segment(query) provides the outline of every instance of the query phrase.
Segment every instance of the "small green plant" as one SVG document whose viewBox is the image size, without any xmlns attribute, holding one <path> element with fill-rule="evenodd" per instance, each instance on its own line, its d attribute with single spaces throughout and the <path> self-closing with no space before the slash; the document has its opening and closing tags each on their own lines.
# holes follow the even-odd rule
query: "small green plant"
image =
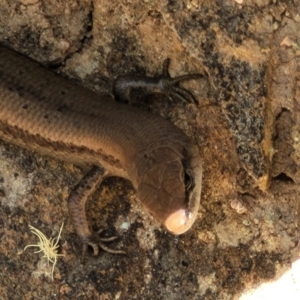
<svg viewBox="0 0 300 300">
<path fill-rule="evenodd" d="M 39 242 L 38 244 L 28 245 L 24 248 L 24 252 L 28 247 L 36 247 L 41 248 L 33 253 L 36 253 L 43 252 L 44 256 L 43 257 L 47 258 L 49 264 L 50 261 L 53 264 L 52 269 L 51 276 L 53 281 L 53 274 L 55 266 L 57 262 L 57 258 L 60 256 L 65 256 L 62 254 L 58 254 L 57 250 L 59 246 L 58 245 L 64 223 L 63 222 L 58 235 L 56 238 L 52 238 L 48 239 L 41 231 L 30 225 L 29 226 L 31 232 L 35 234 L 39 238 Z"/>
</svg>

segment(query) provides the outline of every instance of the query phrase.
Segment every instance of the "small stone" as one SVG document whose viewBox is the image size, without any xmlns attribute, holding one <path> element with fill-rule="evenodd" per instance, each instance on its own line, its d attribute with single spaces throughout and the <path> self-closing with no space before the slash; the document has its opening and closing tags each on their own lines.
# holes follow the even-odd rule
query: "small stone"
<svg viewBox="0 0 300 300">
<path fill-rule="evenodd" d="M 273 26 L 273 30 L 277 30 L 279 27 L 279 26 L 278 22 L 274 22 Z"/>
<path fill-rule="evenodd" d="M 128 222 L 123 222 L 120 227 L 120 228 L 124 230 L 128 230 L 130 226 Z"/>
<path fill-rule="evenodd" d="M 238 200 L 233 200 L 233 202 L 232 200 L 230 204 L 231 208 L 232 208 L 236 210 L 238 214 L 242 214 L 246 212 L 247 210 L 247 208 Z"/>
<path fill-rule="evenodd" d="M 249 220 L 243 220 L 243 222 L 242 222 L 244 226 L 248 227 L 249 225 L 250 227 L 251 223 Z"/>
<path fill-rule="evenodd" d="M 200 232 L 198 235 L 199 240 L 207 244 L 211 243 L 215 243 L 216 242 L 216 238 L 215 234 L 211 231 L 203 231 L 204 232 Z"/>
<path fill-rule="evenodd" d="M 67 16 L 71 15 L 71 11 L 69 7 L 67 7 L 64 12 L 65 12 L 66 17 Z"/>
<path fill-rule="evenodd" d="M 255 217 L 253 221 L 255 225 L 258 225 L 259 224 L 259 220 L 256 218 Z"/>
</svg>

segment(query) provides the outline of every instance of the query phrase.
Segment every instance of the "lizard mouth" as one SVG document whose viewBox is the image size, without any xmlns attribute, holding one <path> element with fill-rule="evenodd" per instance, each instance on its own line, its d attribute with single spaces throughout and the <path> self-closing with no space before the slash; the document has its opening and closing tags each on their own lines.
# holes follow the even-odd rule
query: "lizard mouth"
<svg viewBox="0 0 300 300">
<path fill-rule="evenodd" d="M 164 225 L 168 231 L 176 235 L 179 235 L 184 233 L 190 229 L 194 222 L 196 218 L 197 214 L 189 211 L 187 210 L 181 209 L 176 211 L 169 215 L 167 219 L 165 220 Z"/>
</svg>

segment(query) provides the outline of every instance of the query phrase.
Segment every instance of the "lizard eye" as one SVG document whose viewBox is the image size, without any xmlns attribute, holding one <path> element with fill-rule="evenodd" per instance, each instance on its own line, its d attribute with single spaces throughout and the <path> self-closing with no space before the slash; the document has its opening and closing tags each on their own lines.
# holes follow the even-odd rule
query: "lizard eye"
<svg viewBox="0 0 300 300">
<path fill-rule="evenodd" d="M 191 170 L 185 170 L 184 175 L 184 183 L 187 191 L 191 190 L 194 186 L 194 178 L 193 178 Z"/>
</svg>

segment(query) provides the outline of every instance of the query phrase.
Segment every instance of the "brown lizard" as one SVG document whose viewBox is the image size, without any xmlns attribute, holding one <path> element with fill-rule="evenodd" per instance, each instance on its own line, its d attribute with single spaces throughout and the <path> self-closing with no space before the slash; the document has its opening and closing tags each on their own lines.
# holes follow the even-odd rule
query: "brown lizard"
<svg viewBox="0 0 300 300">
<path fill-rule="evenodd" d="M 112 239 L 103 239 L 89 229 L 85 209 L 86 200 L 105 177 L 118 176 L 130 180 L 145 208 L 173 234 L 181 234 L 187 231 L 193 224 L 197 215 L 200 200 L 202 171 L 199 150 L 182 131 L 170 122 L 160 117 L 125 104 L 112 101 L 106 101 L 97 94 L 47 70 L 34 61 L 4 47 L 0 46 L 0 139 L 34 151 L 76 164 L 90 163 L 93 167 L 71 193 L 68 200 L 68 207 L 75 229 L 83 244 L 83 260 L 88 246 L 92 246 L 95 256 L 99 251 L 99 247 L 111 253 L 123 253 L 123 251 L 109 249 L 104 243 Z M 117 100 L 124 102 L 130 100 L 131 89 L 143 87 L 147 92 L 162 93 L 189 101 L 197 102 L 191 93 L 178 85 L 181 81 L 199 78 L 198 74 L 181 76 L 176 78 L 171 78 L 168 72 L 169 60 L 165 60 L 163 71 L 163 75 L 158 78 L 135 76 L 126 76 L 116 79 L 113 90 Z"/>
</svg>

